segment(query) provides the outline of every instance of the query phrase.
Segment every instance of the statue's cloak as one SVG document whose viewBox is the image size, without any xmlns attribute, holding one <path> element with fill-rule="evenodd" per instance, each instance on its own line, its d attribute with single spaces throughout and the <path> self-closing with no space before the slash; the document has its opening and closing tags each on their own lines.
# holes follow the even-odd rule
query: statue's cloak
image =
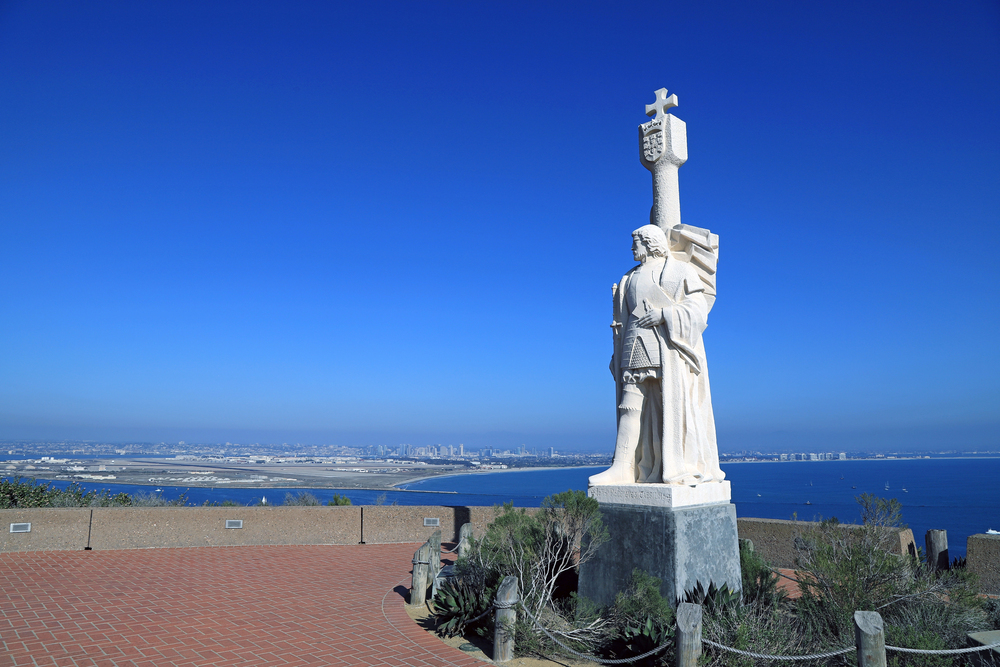
<svg viewBox="0 0 1000 667">
<path fill-rule="evenodd" d="M 714 414 L 712 407 L 707 362 L 702 335 L 707 325 L 708 314 L 714 301 L 714 294 L 706 294 L 706 284 L 691 263 L 667 256 L 658 282 L 664 302 L 649 305 L 663 308 L 665 322 L 653 328 L 659 342 L 661 370 L 660 380 L 662 397 L 659 465 L 664 483 L 720 481 L 725 477 L 719 466 Z M 629 281 L 635 274 L 637 266 L 627 273 L 614 291 L 614 322 L 625 325 L 630 314 L 626 302 Z M 616 405 L 621 404 L 623 389 L 622 365 L 623 326 L 615 329 L 612 369 L 617 383 Z"/>
</svg>

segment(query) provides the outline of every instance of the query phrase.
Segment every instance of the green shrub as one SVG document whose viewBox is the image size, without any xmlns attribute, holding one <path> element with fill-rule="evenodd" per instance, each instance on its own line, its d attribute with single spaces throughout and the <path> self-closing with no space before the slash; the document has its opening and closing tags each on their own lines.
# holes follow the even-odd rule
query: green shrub
<svg viewBox="0 0 1000 667">
<path fill-rule="evenodd" d="M 338 493 L 334 493 L 333 498 L 326 504 L 329 506 L 349 506 L 353 503 L 346 495 L 342 496 Z"/>
<path fill-rule="evenodd" d="M 511 503 L 504 505 L 481 539 L 472 541 L 469 555 L 457 563 L 457 576 L 492 600 L 501 580 L 511 574 L 518 579 L 520 599 L 529 612 L 563 641 L 578 650 L 591 650 L 603 635 L 595 629 L 598 619 L 581 622 L 580 601 L 571 594 L 579 565 L 592 557 L 607 538 L 597 502 L 581 491 L 569 491 L 544 498 L 540 511 L 530 514 L 523 509 L 515 509 Z M 533 652 L 553 653 L 559 650 L 523 613 L 519 613 L 515 634 L 515 650 L 521 655 Z"/>
<path fill-rule="evenodd" d="M 438 623 L 436 632 L 442 636 L 449 637 L 464 634 L 473 622 L 483 625 L 490 623 L 489 613 L 477 620 L 490 606 L 490 600 L 483 596 L 482 592 L 460 579 L 452 579 L 447 581 L 438 590 L 432 602 L 434 610 Z"/>
<path fill-rule="evenodd" d="M 986 613 L 988 621 L 992 627 L 992 629 L 1000 629 L 1000 599 L 994 598 L 989 598 L 991 599 L 984 600 L 983 607 L 985 613 Z"/>
<path fill-rule="evenodd" d="M 75 482 L 71 483 L 66 489 L 60 489 L 47 483 L 39 483 L 36 479 L 24 480 L 19 476 L 9 479 L 0 479 L 0 509 L 56 507 L 99 507 L 132 505 L 132 498 L 126 493 L 111 494 L 109 490 L 93 491 L 86 491 Z"/>
<path fill-rule="evenodd" d="M 149 493 L 143 492 L 137 492 L 131 496 L 132 502 L 132 506 L 139 507 L 183 507 L 187 505 L 187 498 L 186 494 L 181 494 L 176 500 L 167 500 L 161 493 L 153 492 Z"/>
<path fill-rule="evenodd" d="M 939 572 L 930 569 L 915 556 L 892 554 L 891 547 L 898 543 L 897 530 L 903 527 L 900 503 L 894 499 L 886 500 L 866 494 L 857 498 L 862 510 L 862 525 L 852 528 L 840 526 L 835 519 L 822 522 L 819 527 L 806 533 L 798 544 L 801 598 L 794 605 L 795 618 L 805 635 L 819 644 L 833 642 L 841 644 L 854 640 L 853 613 L 859 610 L 880 612 L 888 637 L 897 636 L 897 641 L 928 644 L 933 636 L 941 649 L 964 647 L 966 632 L 989 628 L 990 622 L 976 593 L 975 576 L 963 569 Z M 934 667 L 953 664 L 954 657 L 935 658 L 929 662 L 919 656 L 901 654 L 894 656 L 895 664 Z M 903 647 L 918 648 L 922 646 L 900 643 Z"/>
<path fill-rule="evenodd" d="M 321 505 L 319 499 L 313 494 L 307 491 L 303 491 L 294 495 L 290 492 L 286 492 L 283 504 L 286 506 L 317 506 Z"/>
<path fill-rule="evenodd" d="M 760 603 L 766 606 L 772 606 L 784 603 L 787 599 L 787 593 L 778 586 L 780 578 L 763 558 L 755 552 L 748 540 L 741 540 L 739 550 L 741 572 L 742 598 L 745 603 Z"/>
<path fill-rule="evenodd" d="M 796 540 L 797 556 L 797 570 L 806 574 L 800 579 L 801 596 L 796 605 L 806 633 L 811 636 L 853 639 L 853 613 L 858 610 L 882 610 L 895 601 L 905 598 L 912 590 L 915 561 L 909 557 L 891 553 L 891 546 L 897 529 L 903 527 L 900 514 L 901 505 L 896 499 L 887 500 L 864 494 L 858 498 L 862 513 L 862 525 L 853 528 L 841 526 L 836 518 L 823 521 L 817 527 L 807 531 Z"/>
<path fill-rule="evenodd" d="M 712 614 L 740 605 L 740 592 L 732 589 L 726 583 L 719 587 L 713 582 L 709 582 L 709 586 L 706 590 L 700 581 L 697 581 L 694 588 L 685 594 L 684 601 L 690 603 L 701 605 L 705 613 Z"/>
<path fill-rule="evenodd" d="M 635 569 L 632 574 L 631 583 L 625 591 L 619 592 L 612 607 L 604 612 L 610 623 L 609 634 L 603 646 L 598 649 L 601 655 L 611 658 L 627 658 L 642 654 L 661 646 L 672 643 L 674 632 L 674 612 L 667 600 L 662 597 L 660 590 L 661 580 L 639 569 Z M 667 648 L 635 664 L 640 665 L 665 664 L 672 661 L 671 648 Z"/>
<path fill-rule="evenodd" d="M 885 631 L 885 644 L 909 648 L 928 650 L 939 650 L 953 648 L 948 646 L 945 640 L 934 631 L 926 628 L 886 626 Z M 887 651 L 887 667 L 949 667 L 957 656 L 941 655 L 913 654 L 891 651 Z"/>
</svg>

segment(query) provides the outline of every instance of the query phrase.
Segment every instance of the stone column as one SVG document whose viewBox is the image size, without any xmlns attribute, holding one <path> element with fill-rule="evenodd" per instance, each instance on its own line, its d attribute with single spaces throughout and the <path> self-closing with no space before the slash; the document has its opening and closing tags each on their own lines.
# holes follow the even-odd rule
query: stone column
<svg viewBox="0 0 1000 667">
<path fill-rule="evenodd" d="M 667 89 L 660 89 L 655 92 L 657 98 L 654 104 L 646 106 L 646 114 L 655 118 L 639 126 L 640 161 L 652 174 L 653 188 L 653 204 L 649 222 L 658 226 L 669 236 L 670 230 L 681 222 L 679 200 L 678 169 L 687 159 L 686 123 L 667 113 L 667 109 L 677 106 L 677 95 L 667 96 Z"/>
</svg>

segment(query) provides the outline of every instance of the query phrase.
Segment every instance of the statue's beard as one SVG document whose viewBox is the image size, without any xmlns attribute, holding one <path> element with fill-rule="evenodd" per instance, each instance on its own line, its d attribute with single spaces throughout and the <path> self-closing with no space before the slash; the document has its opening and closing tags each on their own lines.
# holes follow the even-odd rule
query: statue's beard
<svg viewBox="0 0 1000 667">
<path fill-rule="evenodd" d="M 634 256 L 635 260 L 641 263 L 645 262 L 649 256 L 649 253 L 644 249 L 636 252 Z"/>
</svg>

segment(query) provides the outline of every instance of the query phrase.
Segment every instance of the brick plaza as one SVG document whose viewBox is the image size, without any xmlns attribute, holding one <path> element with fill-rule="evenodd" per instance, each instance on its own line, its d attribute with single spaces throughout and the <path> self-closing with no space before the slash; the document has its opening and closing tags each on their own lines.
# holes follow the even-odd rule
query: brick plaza
<svg viewBox="0 0 1000 667">
<path fill-rule="evenodd" d="M 412 556 L 418 544 L 383 545 L 275 546 L 172 548 L 101 551 L 43 551 L 0 554 L 0 665 L 32 665 L 90 667 L 188 667 L 209 665 L 348 666 L 482 667 L 482 663 L 445 644 L 416 625 L 404 609 Z"/>
</svg>

